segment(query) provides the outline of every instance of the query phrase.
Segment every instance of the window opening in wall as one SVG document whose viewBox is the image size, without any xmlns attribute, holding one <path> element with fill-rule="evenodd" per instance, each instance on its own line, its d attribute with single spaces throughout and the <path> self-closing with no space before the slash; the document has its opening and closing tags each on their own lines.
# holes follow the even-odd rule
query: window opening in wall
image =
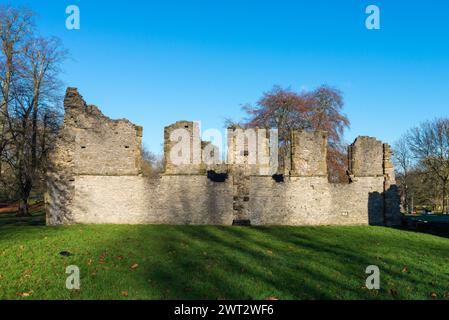
<svg viewBox="0 0 449 320">
<path fill-rule="evenodd" d="M 275 174 L 272 176 L 273 180 L 274 180 L 278 183 L 280 183 L 284 182 L 284 175 L 282 174 Z"/>
<path fill-rule="evenodd" d="M 208 179 L 214 182 L 225 182 L 228 177 L 228 174 L 226 173 L 216 173 L 215 171 L 211 170 L 209 171 L 207 171 L 207 175 Z"/>
</svg>

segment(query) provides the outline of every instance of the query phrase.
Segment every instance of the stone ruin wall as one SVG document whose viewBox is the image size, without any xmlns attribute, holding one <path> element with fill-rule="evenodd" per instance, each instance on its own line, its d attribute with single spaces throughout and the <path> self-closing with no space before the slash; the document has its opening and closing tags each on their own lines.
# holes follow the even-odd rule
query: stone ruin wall
<svg viewBox="0 0 449 320">
<path fill-rule="evenodd" d="M 47 209 L 47 224 L 52 225 L 79 223 L 98 224 L 201 224 L 224 225 L 249 221 L 253 225 L 395 225 L 400 223 L 399 202 L 395 188 L 394 173 L 389 146 L 369 137 L 359 137 L 349 149 L 349 184 L 333 184 L 328 182 L 326 161 L 327 137 L 325 132 L 294 132 L 291 158 L 292 166 L 281 182 L 276 181 L 261 164 L 253 165 L 246 164 L 211 165 L 201 162 L 177 167 L 166 157 L 174 144 L 170 140 L 170 133 L 177 128 L 184 128 L 189 131 L 192 142 L 200 137 L 197 123 L 182 120 L 164 129 L 165 172 L 158 178 L 142 177 L 140 160 L 142 129 L 126 120 L 111 120 L 103 115 L 96 106 L 88 106 L 75 88 L 69 88 L 64 101 L 65 117 L 56 147 L 51 156 L 51 165 L 48 171 L 46 203 Z M 236 157 L 249 156 L 237 151 L 236 128 L 228 129 L 228 162 L 232 164 Z M 218 182 L 208 175 L 211 169 L 218 173 L 225 174 L 226 178 Z M 200 152 L 208 151 L 208 143 L 202 142 Z"/>
</svg>

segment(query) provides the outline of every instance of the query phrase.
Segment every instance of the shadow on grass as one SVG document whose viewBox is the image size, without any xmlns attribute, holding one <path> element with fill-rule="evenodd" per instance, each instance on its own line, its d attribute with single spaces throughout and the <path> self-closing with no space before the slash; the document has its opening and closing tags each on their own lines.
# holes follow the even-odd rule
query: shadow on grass
<svg viewBox="0 0 449 320">
<path fill-rule="evenodd" d="M 6 213 L 0 214 L 0 227 L 5 226 L 45 226 L 46 222 L 45 221 L 45 210 L 40 210 L 32 213 L 30 217 L 18 217 L 16 213 Z"/>
<path fill-rule="evenodd" d="M 153 266 L 147 270 L 147 276 L 158 280 L 158 286 L 162 289 L 169 289 L 171 298 L 181 299 L 188 297 L 202 299 L 264 299 L 272 296 L 293 299 L 301 298 L 310 299 L 328 299 L 335 298 L 336 292 L 322 287 L 338 287 L 342 290 L 352 290 L 352 288 L 332 277 L 332 273 L 325 273 L 329 266 L 304 263 L 304 259 L 310 259 L 309 252 L 303 254 L 297 253 L 288 248 L 288 237 L 285 233 L 281 238 L 275 238 L 265 229 L 247 229 L 243 231 L 239 228 L 219 228 L 218 232 L 206 227 L 182 228 L 178 239 L 172 238 L 165 243 L 161 243 L 161 250 L 176 253 L 177 260 Z M 306 251 L 315 247 L 302 238 L 301 245 Z M 184 247 L 179 247 L 179 243 L 185 243 Z M 202 245 L 207 242 L 207 246 Z"/>
<path fill-rule="evenodd" d="M 429 298 L 432 292 L 437 292 L 439 297 L 443 297 L 449 286 L 449 255 L 446 240 L 433 237 L 377 227 L 245 227 L 144 225 L 130 226 L 82 226 L 31 228 L 38 233 L 34 237 L 36 244 L 50 233 L 56 237 L 45 241 L 53 254 L 57 255 L 59 251 L 67 249 L 76 255 L 70 258 L 62 258 L 81 267 L 83 290 L 66 298 L 99 299 L 263 299 L 271 297 L 283 299 L 380 299 Z M 26 241 L 29 228 L 24 227 L 13 218 L 0 229 L 0 239 L 8 239 Z M 365 270 L 368 265 L 378 265 L 381 270 L 381 291 L 369 291 L 364 286 L 366 277 Z M 129 291 L 129 297 L 121 297 L 121 290 Z"/>
<path fill-rule="evenodd" d="M 445 238 L 449 238 L 449 215 L 444 215 L 437 217 L 437 221 L 434 216 L 429 218 L 425 216 L 410 216 L 405 218 L 403 225 L 398 229 L 410 231 L 420 233 L 425 233 Z"/>
<path fill-rule="evenodd" d="M 414 292 L 403 292 L 407 287 L 411 290 L 426 279 L 430 279 L 434 276 L 426 269 L 406 274 L 401 272 L 405 262 L 393 257 L 383 242 L 381 249 L 376 248 L 375 241 L 386 241 L 393 245 L 395 238 L 373 236 L 374 243 L 370 243 L 369 236 L 358 235 L 346 236 L 331 228 L 298 228 L 278 227 L 256 228 L 222 227 L 164 227 L 167 231 L 151 250 L 141 252 L 142 256 L 154 254 L 169 257 L 146 264 L 144 273 L 139 275 L 144 283 L 151 282 L 151 290 L 156 290 L 162 299 L 265 299 L 269 297 L 276 297 L 284 299 L 371 299 L 375 298 L 388 299 L 409 296 Z M 391 286 L 378 291 L 370 291 L 364 288 L 366 276 L 365 271 L 366 267 L 373 264 L 382 267 L 384 279 L 388 279 Z M 449 281 L 446 274 L 441 277 L 433 290 L 445 290 Z M 136 235 L 144 243 L 149 240 L 144 231 Z M 438 255 L 448 248 L 438 248 Z M 333 239 L 340 238 L 335 245 Z M 404 290 L 394 287 L 395 283 Z M 359 240 L 359 244 L 353 242 Z"/>
<path fill-rule="evenodd" d="M 31 216 L 27 217 L 19 217 L 14 213 L 4 213 L 0 214 L 0 241 L 6 241 L 12 239 L 32 239 L 38 234 L 54 234 L 61 228 L 46 228 L 46 215 L 45 210 L 36 210 L 32 212 Z"/>
</svg>

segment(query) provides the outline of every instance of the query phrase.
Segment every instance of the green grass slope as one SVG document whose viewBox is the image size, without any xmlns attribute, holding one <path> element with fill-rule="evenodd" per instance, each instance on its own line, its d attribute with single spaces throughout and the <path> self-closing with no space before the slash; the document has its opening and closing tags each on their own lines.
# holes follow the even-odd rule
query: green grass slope
<svg viewBox="0 0 449 320">
<path fill-rule="evenodd" d="M 242 227 L 127 225 L 82 225 L 59 227 L 40 226 L 35 216 L 29 226 L 22 220 L 11 223 L 11 219 L 0 217 L 0 299 L 265 299 L 269 298 L 292 299 L 449 299 L 449 239 L 428 235 L 377 227 Z M 81 288 L 77 292 L 65 289 L 65 267 L 76 264 L 81 269 Z M 366 277 L 365 270 L 368 265 L 378 265 L 381 271 L 381 291 L 369 291 L 364 286 Z M 60 251 L 70 251 L 74 256 L 62 257 Z"/>
</svg>

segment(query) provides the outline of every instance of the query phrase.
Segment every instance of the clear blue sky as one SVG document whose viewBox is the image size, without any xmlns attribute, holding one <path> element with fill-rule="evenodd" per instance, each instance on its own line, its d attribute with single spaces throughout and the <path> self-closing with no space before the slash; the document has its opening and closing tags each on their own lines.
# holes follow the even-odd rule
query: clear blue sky
<svg viewBox="0 0 449 320">
<path fill-rule="evenodd" d="M 344 136 L 349 143 L 358 135 L 371 135 L 391 143 L 410 127 L 425 119 L 448 115 L 449 99 L 449 1 L 407 0 L 366 1 L 362 0 L 256 1 L 213 0 L 195 1 L 157 1 L 15 0 L 11 3 L 26 5 L 39 14 L 37 22 L 42 34 L 59 36 L 73 58 L 65 64 L 63 79 L 67 86 L 77 86 L 89 104 L 98 105 L 106 115 L 115 118 L 126 118 L 144 127 L 144 142 L 152 151 L 161 152 L 163 127 L 177 120 L 201 120 L 203 129 L 214 128 L 222 129 L 224 117 L 241 118 L 240 104 L 257 102 L 261 94 L 276 84 L 294 89 L 313 88 L 323 83 L 335 86 L 345 93 L 345 111 L 352 123 L 351 128 Z M 365 8 L 372 3 L 381 8 L 381 30 L 375 31 L 365 29 Z M 73 3 L 81 9 L 81 30 L 70 31 L 65 28 L 65 8 Z"/>
</svg>

